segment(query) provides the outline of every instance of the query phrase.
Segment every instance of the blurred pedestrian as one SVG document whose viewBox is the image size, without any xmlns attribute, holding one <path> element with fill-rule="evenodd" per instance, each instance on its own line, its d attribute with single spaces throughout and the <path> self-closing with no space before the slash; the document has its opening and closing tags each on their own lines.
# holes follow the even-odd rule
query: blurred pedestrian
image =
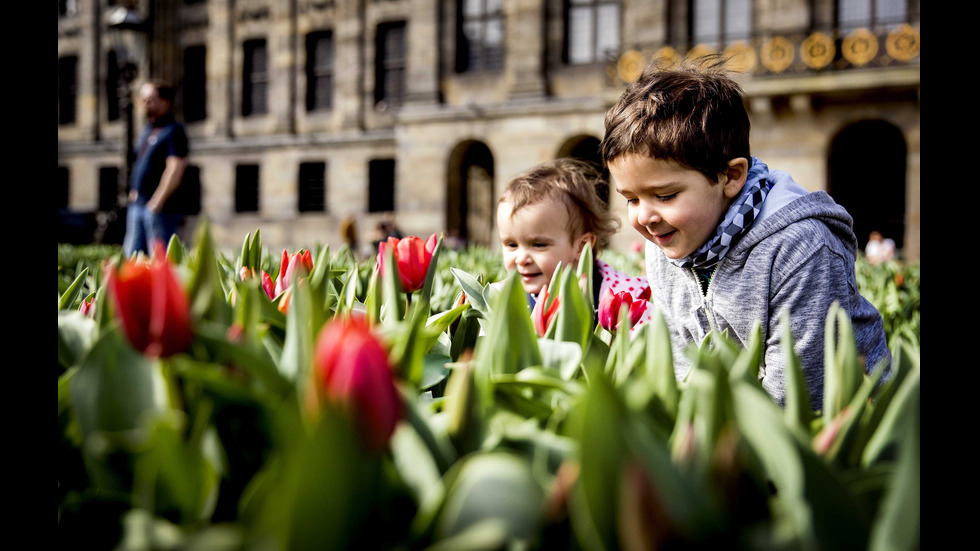
<svg viewBox="0 0 980 551">
<path fill-rule="evenodd" d="M 873 264 L 880 264 L 891 260 L 895 254 L 895 242 L 889 238 L 885 238 L 879 231 L 872 231 L 865 249 L 865 255 L 868 261 Z"/>
<path fill-rule="evenodd" d="M 345 244 L 356 258 L 359 258 L 360 254 L 358 240 L 356 222 L 353 216 L 348 215 L 341 221 L 340 228 L 341 236 Z"/>
<path fill-rule="evenodd" d="M 154 80 L 143 84 L 140 90 L 140 97 L 147 121 L 136 144 L 136 157 L 132 169 L 124 246 L 125 255 L 129 256 L 138 250 L 147 253 L 155 240 L 161 240 L 166 244 L 176 232 L 182 219 L 179 205 L 170 200 L 182 181 L 187 164 L 189 145 L 185 127 L 175 119 L 172 108 L 176 92 L 175 88 L 161 81 Z"/>
</svg>

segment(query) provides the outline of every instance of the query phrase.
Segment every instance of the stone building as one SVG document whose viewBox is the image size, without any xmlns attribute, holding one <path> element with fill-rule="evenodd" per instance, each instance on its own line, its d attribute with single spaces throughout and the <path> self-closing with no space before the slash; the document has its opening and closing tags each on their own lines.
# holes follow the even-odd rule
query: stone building
<svg viewBox="0 0 980 551">
<path fill-rule="evenodd" d="M 264 244 L 277 248 L 341 243 L 340 220 L 353 215 L 363 243 L 380 220 L 391 217 L 406 235 L 444 231 L 478 243 L 492 243 L 494 204 L 508 178 L 530 165 L 560 156 L 596 158 L 605 112 L 649 58 L 695 56 L 708 51 L 726 51 L 744 89 L 752 123 L 752 152 L 812 190 L 825 189 L 854 214 L 859 240 L 876 228 L 895 240 L 908 259 L 919 258 L 919 1 L 913 0 L 192 0 L 59 0 L 58 219 L 100 224 L 97 239 L 118 239 L 126 140 L 125 87 L 119 87 L 122 58 L 136 59 L 135 89 L 143 78 L 160 77 L 178 84 L 177 113 L 187 124 L 192 150 L 183 192 L 190 216 L 181 236 L 189 239 L 194 225 L 207 216 L 219 246 L 238 247 L 246 234 L 260 227 Z M 131 7 L 146 22 L 143 31 L 130 32 L 128 47 L 109 26 L 114 10 Z M 625 219 L 625 201 L 610 197 L 625 225 L 612 244 L 622 250 L 636 240 Z M 137 104 L 134 115 L 137 131 L 142 117 Z"/>
</svg>

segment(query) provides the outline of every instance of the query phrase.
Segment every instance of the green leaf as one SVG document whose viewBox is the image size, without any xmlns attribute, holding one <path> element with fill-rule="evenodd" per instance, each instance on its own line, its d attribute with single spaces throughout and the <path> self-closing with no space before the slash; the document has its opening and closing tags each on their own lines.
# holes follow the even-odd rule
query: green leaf
<svg viewBox="0 0 980 551">
<path fill-rule="evenodd" d="M 315 335 L 312 320 L 311 305 L 312 301 L 307 279 L 301 279 L 294 273 L 293 280 L 289 286 L 291 295 L 286 316 L 286 335 L 278 367 L 283 376 L 298 385 L 299 396 L 305 386 L 305 377 L 309 370 L 312 362 Z"/>
<path fill-rule="evenodd" d="M 528 463 L 517 456 L 501 452 L 494 452 L 474 455 L 463 461 L 449 478 L 446 501 L 437 523 L 435 535 L 438 540 L 460 535 L 477 524 L 491 520 L 499 521 L 505 532 L 504 541 L 513 544 L 529 544 L 535 540 L 541 527 L 545 493 L 535 480 Z"/>
<path fill-rule="evenodd" d="M 230 325 L 233 315 L 231 308 L 226 299 L 219 267 L 217 261 L 208 223 L 204 221 L 197 230 L 195 252 L 191 261 L 191 278 L 188 290 L 192 316 L 196 319 L 206 319 Z"/>
<path fill-rule="evenodd" d="M 88 274 L 88 268 L 85 268 L 80 271 L 77 276 L 62 295 L 59 298 L 59 305 L 58 309 L 62 310 L 70 308 L 78 297 L 83 288 L 85 280 Z"/>
<path fill-rule="evenodd" d="M 897 445 L 897 454 L 895 470 L 887 487 L 877 517 L 873 520 L 869 549 L 873 551 L 898 550 L 916 550 L 920 548 L 920 421 L 920 392 L 917 371 L 914 383 L 908 386 L 908 394 L 903 400 L 904 406 L 895 422 L 896 433 L 902 436 Z"/>
<path fill-rule="evenodd" d="M 788 427 L 798 435 L 802 441 L 808 440 L 809 433 L 808 429 L 813 418 L 813 409 L 811 405 L 809 393 L 799 357 L 795 351 L 790 318 L 790 313 L 788 309 L 784 309 L 781 313 L 780 327 L 781 333 L 781 346 L 784 358 L 785 386 L 785 418 Z"/>
<path fill-rule="evenodd" d="M 472 307 L 485 316 L 489 316 L 490 306 L 484 298 L 484 286 L 474 277 L 465 271 L 455 268 L 449 268 L 452 274 L 462 289 Z"/>
<path fill-rule="evenodd" d="M 676 419 L 680 393 L 673 365 L 673 354 L 669 330 L 660 309 L 656 309 L 651 320 L 651 326 L 647 334 L 648 341 L 646 345 L 647 357 L 647 379 L 655 394 L 659 399 L 670 416 Z"/>
<path fill-rule="evenodd" d="M 578 279 L 573 270 L 567 269 L 562 271 L 561 288 L 561 301 L 556 315 L 554 339 L 556 340 L 576 343 L 584 349 L 593 333 L 593 309 L 591 305 L 591 297 L 587 303 L 583 293 L 578 284 Z"/>
<path fill-rule="evenodd" d="M 95 321 L 77 311 L 59 311 L 58 322 L 58 363 L 64 370 L 73 366 L 89 351 L 98 336 L 98 328 Z"/>
<path fill-rule="evenodd" d="M 171 264 L 178 265 L 182 264 L 186 255 L 186 252 L 177 234 L 175 232 L 171 237 L 168 243 L 166 251 L 166 258 Z"/>
</svg>

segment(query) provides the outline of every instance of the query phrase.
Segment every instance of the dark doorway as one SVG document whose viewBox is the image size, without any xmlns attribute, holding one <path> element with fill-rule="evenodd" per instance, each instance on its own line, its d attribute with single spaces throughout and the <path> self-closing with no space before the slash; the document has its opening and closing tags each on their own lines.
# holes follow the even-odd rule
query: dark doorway
<svg viewBox="0 0 980 551">
<path fill-rule="evenodd" d="M 905 228 L 907 146 L 901 130 L 892 124 L 882 120 L 864 120 L 846 126 L 832 139 L 828 161 L 828 193 L 851 214 L 854 220 L 854 229 L 860 248 L 864 248 L 872 231 L 879 231 L 886 237 L 893 239 L 898 250 L 903 247 Z"/>
<path fill-rule="evenodd" d="M 600 139 L 589 135 L 578 135 L 567 140 L 559 149 L 556 158 L 563 158 L 568 157 L 583 160 L 592 163 L 603 176 L 607 184 L 610 179 L 608 170 L 603 163 L 599 151 Z M 607 185 L 606 190 L 600 190 L 601 199 L 608 204 L 610 191 Z"/>
<path fill-rule="evenodd" d="M 447 173 L 447 235 L 455 238 L 465 243 L 487 245 L 491 244 L 495 213 L 493 181 L 494 175 L 493 157 L 491 151 L 484 143 L 477 141 L 467 141 L 458 145 L 450 155 Z"/>
</svg>

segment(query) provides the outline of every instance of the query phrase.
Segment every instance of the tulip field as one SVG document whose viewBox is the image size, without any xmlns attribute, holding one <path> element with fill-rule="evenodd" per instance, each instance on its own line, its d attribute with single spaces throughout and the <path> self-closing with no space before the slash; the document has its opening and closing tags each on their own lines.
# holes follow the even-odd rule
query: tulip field
<svg viewBox="0 0 980 551">
<path fill-rule="evenodd" d="M 859 257 L 856 271 L 861 292 L 882 312 L 893 358 L 891 374 L 865 373 L 845 315 L 833 307 L 827 319 L 823 409 L 811 409 L 800 369 L 789 369 L 785 405 L 774 403 L 758 381 L 764 330 L 759 326 L 745 348 L 718 332 L 686 350 L 694 364 L 684 381 L 675 378 L 668 330 L 654 303 L 611 294 L 592 308 L 592 251 L 586 247 L 577 267 L 560 268 L 532 311 L 519 281 L 505 272 L 497 254 L 483 248 L 449 249 L 439 235 L 389 238 L 369 260 L 320 245 L 273 250 L 263 246 L 259 229 L 245 236 L 240 250 L 220 251 L 203 222 L 191 242 L 158 243 L 151 254 L 124 258 L 119 248 L 59 246 L 58 391 L 58 546 L 132 550 L 496 550 L 583 549 L 908 550 L 920 548 L 919 264 L 872 265 Z M 604 251 L 601 258 L 624 272 L 640 274 L 639 254 Z M 647 308 L 654 310 L 650 322 L 628 330 Z M 790 312 L 781 329 L 788 340 Z"/>
</svg>

